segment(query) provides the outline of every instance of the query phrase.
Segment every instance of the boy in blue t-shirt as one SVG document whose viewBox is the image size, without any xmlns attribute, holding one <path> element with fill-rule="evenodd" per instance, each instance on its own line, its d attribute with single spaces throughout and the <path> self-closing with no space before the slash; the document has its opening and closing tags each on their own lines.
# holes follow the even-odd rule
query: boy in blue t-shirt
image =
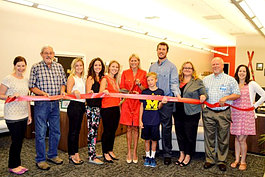
<svg viewBox="0 0 265 177">
<path fill-rule="evenodd" d="M 159 131 L 160 119 L 159 110 L 163 105 L 163 104 L 167 103 L 167 99 L 163 97 L 162 103 L 157 100 L 141 100 L 139 123 L 139 127 L 143 129 L 142 130 L 141 138 L 145 140 L 145 146 L 146 156 L 144 164 L 146 166 L 156 167 L 155 157 L 157 142 L 159 139 Z M 148 89 L 142 91 L 142 94 L 153 95 L 164 95 L 164 91 L 156 86 L 157 78 L 157 74 L 154 72 L 149 72 L 146 76 L 148 85 Z M 151 157 L 150 154 L 150 141 L 152 142 L 151 153 Z"/>
</svg>

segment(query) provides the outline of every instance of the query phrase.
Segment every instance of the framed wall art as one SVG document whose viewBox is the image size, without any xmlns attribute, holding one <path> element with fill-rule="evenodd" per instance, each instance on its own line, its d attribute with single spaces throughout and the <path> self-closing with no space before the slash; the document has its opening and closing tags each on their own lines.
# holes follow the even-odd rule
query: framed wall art
<svg viewBox="0 0 265 177">
<path fill-rule="evenodd" d="M 263 71 L 263 63 L 256 63 L 256 70 L 259 71 Z"/>
</svg>

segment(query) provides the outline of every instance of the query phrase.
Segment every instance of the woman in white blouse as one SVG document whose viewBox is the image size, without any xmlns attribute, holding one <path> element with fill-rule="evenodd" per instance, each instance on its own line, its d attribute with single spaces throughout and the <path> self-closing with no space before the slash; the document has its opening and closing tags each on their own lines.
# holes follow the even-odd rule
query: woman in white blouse
<svg viewBox="0 0 265 177">
<path fill-rule="evenodd" d="M 13 102 L 7 103 L 4 106 L 4 117 L 9 130 L 11 135 L 12 142 L 10 147 L 8 164 L 9 170 L 12 173 L 20 175 L 24 173 L 29 170 L 21 165 L 21 160 L 20 155 L 23 141 L 27 126 L 31 123 L 32 120 L 30 110 L 30 106 L 29 102 L 23 101 L 17 101 Z M 0 99 L 5 100 L 10 97 L 27 96 L 29 92 L 28 83 L 28 79 L 23 76 L 26 69 L 27 63 L 24 57 L 18 55 L 13 62 L 14 68 L 14 72 L 3 79 L 0 88 Z"/>
<path fill-rule="evenodd" d="M 69 120 L 69 125 L 68 144 L 68 148 L 69 162 L 74 164 L 75 165 L 79 165 L 83 164 L 83 160 L 81 160 L 78 151 L 78 145 L 79 135 L 83 118 L 83 116 L 85 112 L 85 99 L 80 99 L 80 94 L 85 94 L 85 89 L 84 68 L 84 63 L 82 59 L 81 58 L 77 58 L 72 61 L 71 66 L 71 71 L 67 81 L 67 94 L 71 94 L 75 95 L 77 99 L 71 100 L 67 109 L 67 112 Z"/>
</svg>

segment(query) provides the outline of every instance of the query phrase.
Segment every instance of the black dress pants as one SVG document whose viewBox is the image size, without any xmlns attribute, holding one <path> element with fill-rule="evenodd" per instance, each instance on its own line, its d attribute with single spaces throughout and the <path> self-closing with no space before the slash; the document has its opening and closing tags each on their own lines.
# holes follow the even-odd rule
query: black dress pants
<svg viewBox="0 0 265 177">
<path fill-rule="evenodd" d="M 70 103 L 67 109 L 67 112 L 69 120 L 69 124 L 68 143 L 68 153 L 69 155 L 73 155 L 76 153 L 78 153 L 79 135 L 83 118 L 83 116 L 85 112 L 85 103 L 76 101 L 70 101 Z"/>
<path fill-rule="evenodd" d="M 11 135 L 11 138 L 12 142 L 10 147 L 9 156 L 8 167 L 11 168 L 15 168 L 21 165 L 21 160 L 20 156 L 22 147 L 23 139 L 24 139 L 27 126 L 27 118 L 20 121 L 12 122 L 13 123 L 6 122 L 6 123 Z"/>
<path fill-rule="evenodd" d="M 118 106 L 114 107 L 104 108 L 101 108 L 101 113 L 103 125 L 102 143 L 102 152 L 104 153 L 108 153 L 109 151 L 113 151 L 114 142 L 115 138 L 115 133 L 119 124 L 120 116 L 120 110 Z"/>
<path fill-rule="evenodd" d="M 197 136 L 198 123 L 200 118 L 200 113 L 198 113 L 194 115 L 187 115 L 184 117 L 180 117 L 175 114 L 177 113 L 173 113 L 175 122 L 175 130 L 180 151 L 184 151 L 185 154 L 192 155 L 195 153 L 196 142 Z"/>
</svg>

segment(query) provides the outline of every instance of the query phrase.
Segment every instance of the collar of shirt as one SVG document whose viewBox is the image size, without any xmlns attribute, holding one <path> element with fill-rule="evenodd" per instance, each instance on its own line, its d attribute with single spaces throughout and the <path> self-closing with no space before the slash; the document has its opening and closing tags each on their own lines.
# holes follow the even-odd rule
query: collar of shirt
<svg viewBox="0 0 265 177">
<path fill-rule="evenodd" d="M 43 59 L 41 62 L 41 64 L 42 64 L 48 67 L 48 66 L 44 61 Z M 54 61 L 53 62 L 52 60 L 51 67 L 57 62 Z"/>
<path fill-rule="evenodd" d="M 217 75 L 213 74 L 216 79 L 220 79 L 221 78 L 224 76 L 224 72 L 220 73 L 216 76 Z"/>
<path fill-rule="evenodd" d="M 166 58 L 163 62 L 162 61 L 160 65 L 159 63 L 159 59 L 158 58 L 157 64 L 160 66 L 164 64 L 168 59 Z"/>
</svg>

